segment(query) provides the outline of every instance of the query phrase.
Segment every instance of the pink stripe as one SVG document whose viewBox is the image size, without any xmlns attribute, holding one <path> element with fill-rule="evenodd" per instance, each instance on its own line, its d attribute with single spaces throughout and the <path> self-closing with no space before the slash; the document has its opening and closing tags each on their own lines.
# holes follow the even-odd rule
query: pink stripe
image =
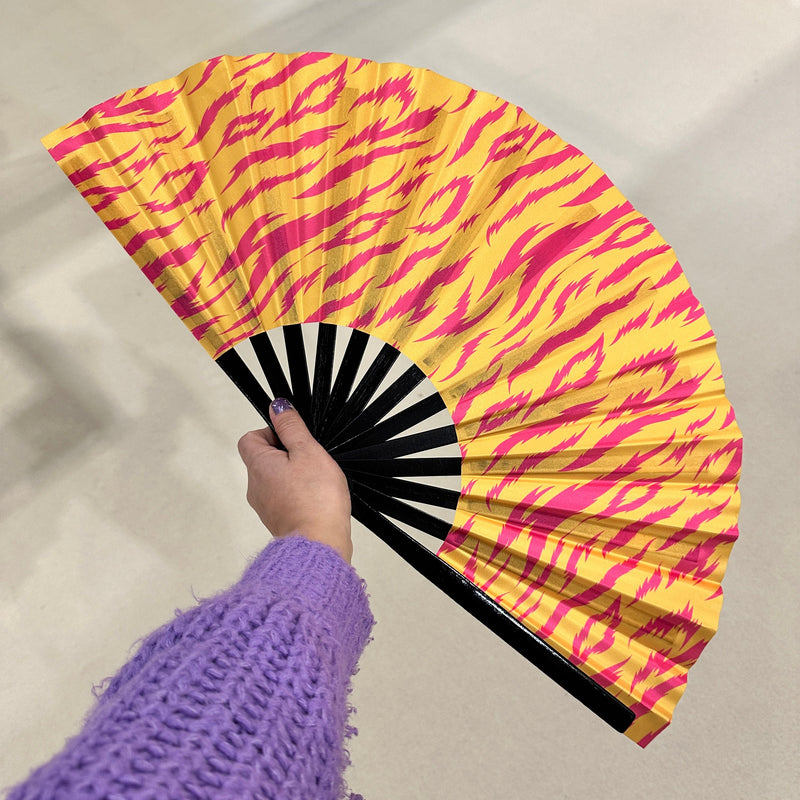
<svg viewBox="0 0 800 800">
<path fill-rule="evenodd" d="M 326 291 L 332 287 L 346 280 L 356 274 L 366 266 L 369 262 L 378 257 L 388 255 L 396 251 L 402 244 L 402 242 L 388 242 L 382 245 L 378 245 L 361 252 L 337 270 L 334 271 L 329 274 L 323 286 L 323 291 Z"/>
<path fill-rule="evenodd" d="M 642 251 L 635 254 L 626 260 L 616 268 L 608 273 L 598 284 L 597 291 L 598 294 L 605 289 L 620 283 L 630 276 L 643 265 L 647 265 L 650 260 L 658 256 L 670 251 L 670 247 L 665 244 L 662 246 Z"/>
<path fill-rule="evenodd" d="M 608 176 L 602 175 L 591 186 L 580 193 L 573 199 L 563 204 L 564 207 L 576 207 L 590 204 L 614 186 Z"/>
<path fill-rule="evenodd" d="M 246 82 L 242 82 L 237 86 L 232 86 L 230 90 L 221 94 L 213 99 L 204 112 L 202 118 L 192 139 L 187 143 L 186 148 L 198 144 L 205 136 L 212 127 L 222 109 L 229 105 L 234 104 L 242 89 L 246 86 Z"/>
<path fill-rule="evenodd" d="M 379 284 L 378 288 L 386 288 L 400 281 L 414 269 L 419 262 L 428 259 L 432 259 L 440 254 L 449 242 L 449 239 L 445 239 L 437 244 L 432 246 L 419 249 L 409 255 L 387 276 L 383 283 Z"/>
<path fill-rule="evenodd" d="M 190 96 L 203 87 L 213 74 L 224 56 L 218 56 L 210 59 L 207 63 L 202 76 L 196 86 L 186 93 Z"/>
<path fill-rule="evenodd" d="M 108 161 L 102 161 L 98 160 L 77 169 L 67 175 L 69 179 L 76 188 L 80 189 L 80 184 L 94 178 L 98 178 L 103 171 L 124 162 L 134 154 L 139 147 L 139 142 L 134 147 L 118 156 Z"/>
<path fill-rule="evenodd" d="M 501 106 L 486 113 L 479 117 L 476 121 L 472 123 L 467 131 L 464 135 L 459 146 L 447 166 L 454 164 L 471 151 L 486 128 L 502 119 L 509 104 L 504 101 Z"/>
<path fill-rule="evenodd" d="M 66 156 L 95 141 L 99 141 L 107 135 L 121 132 L 125 133 L 158 128 L 167 123 L 154 121 L 145 121 L 134 123 L 112 123 L 91 128 L 82 133 L 63 140 L 49 150 L 52 156 L 56 161 L 60 161 Z"/>
<path fill-rule="evenodd" d="M 269 53 L 267 56 L 256 61 L 252 61 L 252 56 L 247 56 L 240 58 L 233 58 L 234 62 L 246 62 L 245 66 L 233 73 L 230 80 L 235 80 L 270 63 L 278 53 Z"/>
<path fill-rule="evenodd" d="M 529 125 L 506 132 L 501 135 L 494 140 L 491 145 L 485 162 L 483 166 L 485 168 L 490 163 L 503 160 L 524 149 L 530 140 L 540 127 L 539 124 L 534 122 L 533 125 Z"/>
<path fill-rule="evenodd" d="M 388 127 L 388 118 L 382 118 L 364 128 L 345 142 L 337 152 L 337 156 L 346 150 L 388 139 L 392 139 L 422 132 L 436 121 L 439 111 L 433 108 L 415 110 L 403 119 Z"/>
<path fill-rule="evenodd" d="M 540 187 L 526 194 L 519 202 L 514 204 L 502 218 L 489 226 L 486 237 L 487 243 L 491 243 L 491 238 L 497 233 L 510 221 L 518 218 L 531 206 L 551 194 L 580 180 L 590 168 L 588 167 L 582 170 L 572 173 L 552 184 Z"/>
<path fill-rule="evenodd" d="M 472 179 L 466 175 L 452 180 L 445 186 L 433 193 L 424 204 L 420 212 L 423 221 L 411 227 L 412 230 L 419 234 L 435 232 L 454 221 L 464 206 L 469 196 L 472 186 Z M 445 197 L 448 193 L 453 195 L 445 210 L 434 207 L 435 213 L 429 221 L 425 221 L 425 211 L 433 204 Z"/>
<path fill-rule="evenodd" d="M 132 236 L 124 246 L 124 248 L 129 255 L 133 257 L 136 253 L 150 241 L 154 239 L 162 239 L 169 236 L 181 226 L 183 220 L 179 220 L 171 225 L 161 226 L 156 226 L 149 229 L 139 231 Z"/>
<path fill-rule="evenodd" d="M 363 155 L 354 156 L 346 162 L 335 167 L 331 170 L 319 181 L 311 187 L 295 197 L 295 199 L 303 199 L 316 196 L 324 193 L 340 183 L 350 179 L 357 174 L 366 169 L 381 158 L 396 156 L 408 150 L 413 150 L 425 144 L 430 140 L 408 142 L 398 145 L 379 147 Z M 400 177 L 405 168 L 401 166 L 391 179 L 393 181 Z M 390 183 L 384 182 L 383 187 Z"/>
<path fill-rule="evenodd" d="M 181 266 L 190 262 L 197 254 L 201 249 L 205 241 L 208 237 L 208 233 L 182 247 L 171 250 L 157 257 L 152 261 L 142 266 L 142 271 L 149 280 L 154 284 L 164 271 L 173 267 Z"/>
<path fill-rule="evenodd" d="M 231 178 L 222 190 L 224 192 L 231 186 L 246 172 L 252 168 L 258 168 L 259 164 L 272 162 L 281 158 L 291 158 L 313 148 L 324 144 L 332 137 L 341 125 L 333 125 L 304 132 L 292 141 L 276 142 L 265 147 L 250 152 L 234 164 L 231 170 Z M 227 146 L 252 133 L 251 128 L 236 131 L 235 127 L 241 124 L 251 124 L 251 118 L 242 118 L 230 123 L 223 138 L 223 145 Z M 255 123 L 259 128 L 268 117 L 260 118 Z"/>
<path fill-rule="evenodd" d="M 330 53 L 305 53 L 295 58 L 285 67 L 274 75 L 255 84 L 251 91 L 251 106 L 255 106 L 255 99 L 262 93 L 279 86 L 305 67 L 331 57 Z M 234 78 L 261 65 L 253 64 L 235 74 Z"/>
<path fill-rule="evenodd" d="M 644 280 L 629 293 L 612 301 L 600 305 L 575 325 L 554 335 L 549 339 L 530 357 L 522 361 L 509 372 L 509 382 L 534 368 L 550 354 L 562 347 L 586 335 L 604 322 L 605 318 L 630 305 L 644 284 Z"/>
<path fill-rule="evenodd" d="M 403 113 L 407 113 L 409 107 L 416 98 L 416 93 L 412 84 L 412 73 L 409 72 L 401 76 L 390 77 L 374 89 L 360 95 L 352 104 L 350 111 L 367 104 L 380 105 L 393 98 L 399 100 L 402 106 Z"/>
</svg>

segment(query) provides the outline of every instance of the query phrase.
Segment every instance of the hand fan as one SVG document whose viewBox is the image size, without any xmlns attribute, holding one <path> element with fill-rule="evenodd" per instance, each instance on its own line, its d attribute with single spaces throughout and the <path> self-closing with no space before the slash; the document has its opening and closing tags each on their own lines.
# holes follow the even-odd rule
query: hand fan
<svg viewBox="0 0 800 800">
<path fill-rule="evenodd" d="M 43 140 L 55 160 L 213 359 L 228 373 L 266 419 L 270 393 L 291 398 L 351 481 L 354 515 L 437 585 L 598 714 L 643 746 L 668 724 L 691 667 L 716 630 L 722 597 L 720 583 L 736 533 L 741 437 L 724 389 L 712 331 L 670 247 L 588 158 L 514 105 L 424 70 L 322 53 L 212 58 L 169 80 L 113 97 Z"/>
</svg>

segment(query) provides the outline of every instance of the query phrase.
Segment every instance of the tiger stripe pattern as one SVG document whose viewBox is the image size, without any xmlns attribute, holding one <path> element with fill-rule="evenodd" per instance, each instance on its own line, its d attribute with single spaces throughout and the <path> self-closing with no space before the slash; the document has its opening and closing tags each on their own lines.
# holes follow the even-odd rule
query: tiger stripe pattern
<svg viewBox="0 0 800 800">
<path fill-rule="evenodd" d="M 445 401 L 455 424 L 463 459 L 461 496 L 452 530 L 437 554 L 636 712 L 628 735 L 643 747 L 669 723 L 690 669 L 717 628 L 722 596 L 720 584 L 737 530 L 741 436 L 725 393 L 713 332 L 671 249 L 591 160 L 513 104 L 424 70 L 322 53 L 212 58 L 170 79 L 109 99 L 43 140 L 53 158 L 212 358 L 256 333 L 291 323 L 324 322 L 361 329 L 401 350 L 427 374 Z"/>
</svg>

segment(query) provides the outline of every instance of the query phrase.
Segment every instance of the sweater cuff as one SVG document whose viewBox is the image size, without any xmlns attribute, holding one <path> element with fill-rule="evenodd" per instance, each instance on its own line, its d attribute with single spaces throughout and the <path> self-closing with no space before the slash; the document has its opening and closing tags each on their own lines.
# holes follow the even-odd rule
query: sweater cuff
<svg viewBox="0 0 800 800">
<path fill-rule="evenodd" d="M 293 596 L 300 597 L 315 612 L 324 617 L 333 634 L 343 643 L 345 653 L 352 657 L 348 672 L 353 673 L 357 661 L 367 642 L 374 623 L 369 607 L 365 583 L 339 553 L 329 546 L 297 535 L 271 541 L 248 567 L 240 584 L 278 592 L 282 597 Z"/>
</svg>

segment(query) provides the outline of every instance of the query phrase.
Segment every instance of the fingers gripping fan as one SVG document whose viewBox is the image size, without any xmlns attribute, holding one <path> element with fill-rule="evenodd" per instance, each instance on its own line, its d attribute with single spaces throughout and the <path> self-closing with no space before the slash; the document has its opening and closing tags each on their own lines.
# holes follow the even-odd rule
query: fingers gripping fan
<svg viewBox="0 0 800 800">
<path fill-rule="evenodd" d="M 290 397 L 349 477 L 354 516 L 432 581 L 611 724 L 644 746 L 668 724 L 691 667 L 716 629 L 722 598 L 720 584 L 736 531 L 741 436 L 727 401 L 710 326 L 669 246 L 588 158 L 511 104 L 421 69 L 317 53 L 213 58 L 171 79 L 112 98 L 43 140 L 55 160 L 213 359 L 230 375 L 266 420 L 270 395 Z"/>
</svg>

